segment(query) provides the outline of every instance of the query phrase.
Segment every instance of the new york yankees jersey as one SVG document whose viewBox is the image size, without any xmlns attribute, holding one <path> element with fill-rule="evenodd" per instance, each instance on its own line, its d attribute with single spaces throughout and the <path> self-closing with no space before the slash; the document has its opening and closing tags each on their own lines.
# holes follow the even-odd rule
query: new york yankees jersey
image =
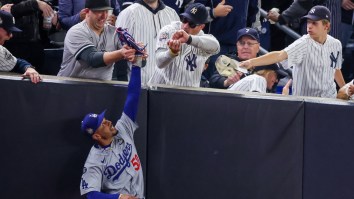
<svg viewBox="0 0 354 199">
<path fill-rule="evenodd" d="M 88 65 L 88 63 L 82 60 L 78 60 L 77 57 L 82 51 L 90 47 L 94 47 L 100 52 L 108 52 L 113 51 L 119 49 L 118 37 L 116 36 L 115 27 L 110 25 L 105 25 L 102 33 L 98 35 L 91 29 L 89 27 L 85 20 L 69 29 L 66 35 L 64 42 L 64 47 L 63 58 L 60 71 L 59 70 L 58 76 L 74 77 L 94 79 L 105 80 L 111 80 L 113 71 L 113 63 L 106 66 L 100 67 L 95 68 Z"/>
<path fill-rule="evenodd" d="M 293 95 L 302 96 L 324 97 L 335 98 L 337 93 L 334 78 L 335 70 L 341 69 L 342 61 L 342 47 L 340 41 L 328 35 L 324 44 L 321 44 L 312 39 L 309 35 L 305 35 L 300 38 L 284 49 L 288 56 L 288 67 L 293 67 Z"/>
<path fill-rule="evenodd" d="M 189 44 L 182 44 L 181 49 L 178 56 L 171 55 L 167 43 L 177 30 L 181 30 L 182 24 L 180 21 L 175 21 L 161 29 L 158 37 L 156 54 L 157 66 L 155 72 L 149 82 L 149 84 L 163 84 L 180 86 L 191 87 L 199 87 L 202 73 L 205 65 L 205 62 L 209 57 L 218 53 L 220 49 L 219 43 L 214 36 L 207 34 L 201 31 L 196 35 L 191 35 L 193 41 Z"/>
<path fill-rule="evenodd" d="M 149 56 L 147 60 L 146 66 L 141 70 L 142 76 L 142 83 L 146 84 L 154 72 L 156 63 L 155 58 L 156 43 L 158 34 L 161 28 L 169 24 L 173 21 L 179 21 L 179 17 L 175 11 L 171 8 L 163 4 L 162 1 L 159 1 L 159 7 L 153 10 L 144 2 L 142 0 L 138 0 L 132 5 L 123 10 L 119 15 L 116 22 L 117 27 L 127 28 L 127 31 L 134 37 L 135 41 L 144 43 L 146 46 L 147 52 Z M 128 73 L 128 78 L 130 75 Z"/>
<path fill-rule="evenodd" d="M 10 71 L 15 67 L 17 60 L 17 58 L 12 55 L 6 48 L 0 45 L 0 71 L 2 71 L 6 72 Z"/>
<path fill-rule="evenodd" d="M 256 92 L 262 93 L 266 93 L 267 85 L 266 79 L 263 77 L 257 74 L 253 74 L 248 76 L 247 76 L 237 82 L 229 87 L 228 90 L 237 91 Z"/>
<path fill-rule="evenodd" d="M 144 184 L 142 168 L 140 161 L 134 142 L 133 136 L 137 126 L 124 112 L 115 127 L 118 131 L 118 133 L 109 147 L 104 148 L 96 144 L 91 149 L 84 166 L 80 187 L 81 196 L 88 193 L 88 192 L 95 191 L 111 194 L 128 194 L 140 198 L 144 198 Z"/>
</svg>

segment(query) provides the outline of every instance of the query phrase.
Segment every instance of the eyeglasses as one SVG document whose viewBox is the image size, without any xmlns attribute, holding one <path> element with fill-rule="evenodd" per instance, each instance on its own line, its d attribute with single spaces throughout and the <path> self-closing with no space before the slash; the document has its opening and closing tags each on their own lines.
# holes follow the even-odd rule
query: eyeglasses
<svg viewBox="0 0 354 199">
<path fill-rule="evenodd" d="M 183 16 L 182 21 L 183 24 L 188 23 L 188 24 L 190 28 L 194 28 L 200 24 L 196 24 L 188 20 L 188 19 L 184 17 Z"/>
<path fill-rule="evenodd" d="M 260 43 L 257 42 L 255 43 L 242 41 L 238 41 L 237 44 L 239 44 L 241 46 L 245 46 L 246 44 L 250 47 L 254 46 L 255 45 Z"/>
</svg>

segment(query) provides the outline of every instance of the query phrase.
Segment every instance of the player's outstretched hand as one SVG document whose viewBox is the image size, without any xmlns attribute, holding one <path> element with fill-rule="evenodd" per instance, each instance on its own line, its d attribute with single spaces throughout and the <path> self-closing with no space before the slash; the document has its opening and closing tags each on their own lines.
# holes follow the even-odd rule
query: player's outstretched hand
<svg viewBox="0 0 354 199">
<path fill-rule="evenodd" d="M 135 58 L 135 56 L 136 50 L 132 48 L 127 45 L 125 45 L 118 51 L 120 51 L 123 58 L 124 59 L 130 62 L 133 62 Z"/>
<path fill-rule="evenodd" d="M 119 198 L 117 199 L 139 199 L 136 197 L 125 194 L 120 194 Z"/>
<path fill-rule="evenodd" d="M 289 92 L 292 81 L 292 79 L 289 79 L 285 86 L 283 87 L 282 91 L 282 95 L 289 95 Z"/>
<path fill-rule="evenodd" d="M 30 68 L 27 68 L 26 72 L 21 76 L 24 78 L 28 78 L 32 81 L 31 82 L 36 84 L 36 83 L 40 82 L 42 78 L 40 76 L 38 72 L 34 69 L 29 67 Z"/>
</svg>

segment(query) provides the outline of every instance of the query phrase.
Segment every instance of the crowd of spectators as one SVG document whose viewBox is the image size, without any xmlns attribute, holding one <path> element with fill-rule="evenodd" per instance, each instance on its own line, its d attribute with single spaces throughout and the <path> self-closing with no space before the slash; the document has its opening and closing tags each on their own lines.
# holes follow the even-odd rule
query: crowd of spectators
<svg viewBox="0 0 354 199">
<path fill-rule="evenodd" d="M 322 5 L 328 8 L 331 14 L 329 19 L 330 25 L 328 34 L 340 41 L 343 48 L 343 57 L 349 53 L 349 57 L 353 55 L 351 51 L 346 51 L 347 45 L 353 36 L 354 18 L 353 14 L 354 4 L 353 0 L 272 0 L 267 3 L 263 3 L 259 0 L 238 0 L 234 1 L 216 0 L 140 0 L 136 1 L 128 0 L 108 0 L 113 10 L 103 17 L 108 27 L 113 26 L 125 28 L 136 40 L 146 45 L 149 56 L 146 66 L 142 70 L 142 84 L 153 84 L 158 82 L 149 81 L 154 74 L 162 74 L 164 80 L 173 73 L 183 74 L 189 77 L 179 81 L 187 82 L 191 79 L 200 79 L 200 83 L 176 83 L 171 85 L 180 86 L 207 87 L 223 89 L 230 88 L 240 80 L 254 72 L 259 75 L 259 71 L 249 70 L 246 75 L 239 71 L 233 72 L 232 76 L 222 75 L 216 69 L 217 59 L 222 55 L 239 62 L 258 57 L 263 43 L 270 43 L 266 50 L 282 50 L 295 41 L 269 23 L 272 21 L 287 26 L 302 35 L 307 35 L 306 27 L 307 21 L 302 18 L 316 5 Z M 64 45 L 63 60 L 60 71 L 72 64 L 86 65 L 95 72 L 87 76 L 89 69 L 84 72 L 68 73 L 66 76 L 106 80 L 129 80 L 131 66 L 127 64 L 124 56 L 118 56 L 107 63 L 104 54 L 113 50 L 125 49 L 117 41 L 109 39 L 97 32 L 98 36 L 89 38 L 88 45 L 92 51 L 88 52 L 84 49 L 80 49 L 72 55 L 75 62 L 67 62 L 65 57 L 72 49 L 68 46 L 73 46 L 73 42 L 80 43 L 71 34 L 73 26 L 84 23 L 88 20 L 89 9 L 85 6 L 85 1 L 27 0 L 16 1 L 10 0 L 1 0 L 1 9 L 13 15 L 16 27 L 20 28 L 23 32 L 14 32 L 11 40 L 3 44 L 14 56 L 27 60 L 40 74 L 43 69 L 44 49 L 51 48 L 49 36 L 52 32 L 67 31 Z M 198 59 L 197 70 L 193 73 L 199 73 L 191 78 L 190 74 L 182 73 L 182 68 L 188 68 L 191 63 L 191 58 L 197 53 L 192 48 L 187 50 L 190 45 L 199 48 L 211 41 L 207 40 L 198 44 L 189 43 L 177 46 L 183 52 L 190 53 L 188 60 L 175 49 L 174 69 L 162 69 L 156 52 L 162 52 L 158 43 L 165 39 L 170 40 L 172 35 L 162 32 L 163 28 L 175 21 L 182 21 L 178 22 L 193 30 L 198 29 L 204 34 L 209 34 L 215 37 L 220 47 L 219 53 L 206 55 L 204 59 Z M 183 14 L 192 3 L 199 3 L 205 6 L 208 14 L 206 22 L 193 27 Z M 351 59 L 345 59 L 341 65 L 345 82 L 349 82 L 354 78 L 354 67 Z M 275 92 L 277 84 L 280 80 L 278 75 L 273 87 L 266 89 L 266 92 Z M 268 12 L 266 17 L 260 17 L 260 8 Z M 123 72 L 123 78 L 117 78 L 115 70 Z M 52 27 L 45 27 L 45 21 L 49 18 Z M 344 82 L 337 81 L 337 90 L 343 86 Z M 240 30 L 252 32 L 249 34 L 239 35 Z M 103 79 L 100 72 L 104 67 L 106 72 Z M 101 45 L 110 45 L 114 43 L 112 50 Z M 286 63 L 276 64 L 281 69 Z M 292 79 L 292 74 L 288 73 L 287 78 Z M 167 44 L 167 50 L 174 47 Z M 97 54 L 102 54 L 102 58 L 97 58 Z M 160 71 L 165 70 L 165 75 Z M 63 71 L 58 73 L 63 76 Z M 187 35 L 193 35 L 189 31 Z"/>
</svg>

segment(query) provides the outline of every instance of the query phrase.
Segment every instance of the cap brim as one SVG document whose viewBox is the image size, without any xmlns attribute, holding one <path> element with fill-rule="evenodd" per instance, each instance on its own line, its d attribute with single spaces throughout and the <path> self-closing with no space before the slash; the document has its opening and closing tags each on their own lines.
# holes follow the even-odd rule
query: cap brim
<svg viewBox="0 0 354 199">
<path fill-rule="evenodd" d="M 182 16 L 186 18 L 191 22 L 197 25 L 201 25 L 193 19 L 188 13 L 183 13 L 179 15 Z"/>
<path fill-rule="evenodd" d="M 14 26 L 12 27 L 7 29 L 7 31 L 12 32 L 22 32 L 22 30 Z"/>
<path fill-rule="evenodd" d="M 98 120 L 97 121 L 97 127 L 96 132 L 97 130 L 101 124 L 105 116 L 105 114 L 106 110 L 105 109 L 102 113 L 97 116 Z"/>
<path fill-rule="evenodd" d="M 300 19 L 310 19 L 314 21 L 322 20 L 321 19 L 321 18 L 317 16 L 311 15 L 308 15 L 304 16 Z"/>
<path fill-rule="evenodd" d="M 245 34 L 244 34 L 238 37 L 237 40 L 238 41 L 244 36 L 248 36 L 259 42 L 259 40 L 254 36 L 251 34 L 247 33 Z"/>
<path fill-rule="evenodd" d="M 109 10 L 113 10 L 113 8 L 111 7 L 101 7 L 99 8 L 89 8 L 90 10 L 97 11 L 102 11 Z"/>
</svg>

